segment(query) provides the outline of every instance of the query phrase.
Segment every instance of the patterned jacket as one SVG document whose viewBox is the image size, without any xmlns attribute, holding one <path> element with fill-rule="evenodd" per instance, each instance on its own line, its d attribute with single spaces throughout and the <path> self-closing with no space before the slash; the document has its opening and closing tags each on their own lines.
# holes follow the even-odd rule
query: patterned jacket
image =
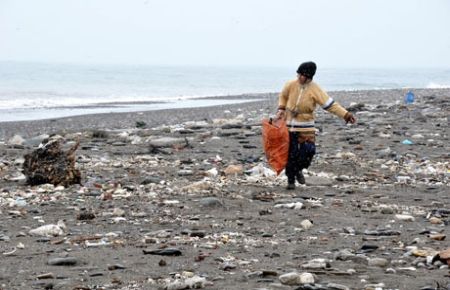
<svg viewBox="0 0 450 290">
<path fill-rule="evenodd" d="M 313 81 L 301 86 L 297 79 L 296 79 L 287 82 L 279 96 L 279 109 L 286 110 L 286 119 L 289 131 L 306 132 L 315 132 L 315 119 L 314 112 L 317 105 L 321 106 L 325 110 L 338 116 L 343 119 L 348 111 L 335 101 Z"/>
</svg>

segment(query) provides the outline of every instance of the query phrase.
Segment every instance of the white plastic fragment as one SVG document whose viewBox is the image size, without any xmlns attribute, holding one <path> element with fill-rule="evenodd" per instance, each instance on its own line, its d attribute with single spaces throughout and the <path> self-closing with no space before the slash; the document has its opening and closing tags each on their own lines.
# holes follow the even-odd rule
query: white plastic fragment
<svg viewBox="0 0 450 290">
<path fill-rule="evenodd" d="M 168 290 L 173 290 L 194 289 L 199 289 L 204 288 L 208 285 L 207 281 L 204 277 L 194 276 L 193 277 L 184 279 L 181 279 L 169 282 L 165 285 L 164 284 L 163 289 Z"/>
<path fill-rule="evenodd" d="M 296 209 L 296 210 L 298 209 L 302 209 L 303 205 L 303 203 L 299 202 L 292 202 L 294 203 L 278 204 L 273 207 L 277 208 L 281 208 Z"/>
<path fill-rule="evenodd" d="M 413 216 L 405 214 L 396 214 L 395 217 L 397 220 L 402 221 L 415 221 L 415 218 Z"/>
<path fill-rule="evenodd" d="M 30 235 L 39 236 L 52 237 L 63 235 L 67 229 L 65 223 L 61 220 L 59 220 L 57 224 L 52 224 L 44 225 L 35 229 L 30 230 L 29 233 Z"/>
</svg>

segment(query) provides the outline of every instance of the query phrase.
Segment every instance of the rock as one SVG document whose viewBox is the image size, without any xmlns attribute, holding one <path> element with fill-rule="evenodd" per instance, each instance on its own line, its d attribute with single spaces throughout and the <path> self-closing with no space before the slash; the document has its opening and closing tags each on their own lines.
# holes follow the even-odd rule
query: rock
<svg viewBox="0 0 450 290">
<path fill-rule="evenodd" d="M 91 277 L 97 277 L 104 276 L 104 273 L 99 271 L 94 271 L 96 272 L 92 272 L 88 274 L 90 278 Z"/>
<path fill-rule="evenodd" d="M 369 253 L 375 251 L 380 247 L 376 245 L 374 245 L 365 244 L 360 248 L 359 252 L 365 253 Z"/>
<path fill-rule="evenodd" d="M 395 209 L 393 207 L 389 206 L 384 206 L 380 208 L 380 212 L 383 214 L 393 214 L 395 213 Z"/>
<path fill-rule="evenodd" d="M 444 223 L 442 219 L 435 217 L 431 217 L 429 220 L 431 224 L 442 224 Z"/>
<path fill-rule="evenodd" d="M 154 249 L 156 250 L 145 249 L 143 250 L 144 254 L 156 255 L 167 256 L 181 256 L 182 254 L 181 250 L 180 250 L 176 248 L 166 248 L 164 249 Z"/>
<path fill-rule="evenodd" d="M 57 266 L 72 266 L 77 264 L 78 262 L 78 260 L 74 257 L 66 257 L 64 258 L 55 258 L 49 259 L 48 264 L 48 265 Z"/>
<path fill-rule="evenodd" d="M 442 251 L 440 251 L 438 255 L 439 255 L 440 260 L 444 262 L 445 263 L 450 266 L 450 248 L 447 249 Z"/>
<path fill-rule="evenodd" d="M 304 220 L 299 224 L 306 230 L 307 230 L 313 227 L 313 223 L 310 220 L 306 219 Z"/>
<path fill-rule="evenodd" d="M 445 234 L 431 234 L 430 233 L 429 238 L 433 240 L 441 241 L 445 240 L 446 236 Z"/>
<path fill-rule="evenodd" d="M 300 283 L 303 284 L 314 284 L 315 282 L 314 275 L 310 273 L 306 272 L 300 274 Z"/>
<path fill-rule="evenodd" d="M 364 111 L 365 109 L 365 104 L 363 103 L 358 103 L 352 102 L 347 108 L 347 110 L 351 112 L 355 112 Z"/>
<path fill-rule="evenodd" d="M 43 279 L 54 279 L 56 276 L 52 273 L 51 272 L 42 274 L 36 276 L 36 279 L 40 280 Z"/>
<path fill-rule="evenodd" d="M 125 215 L 125 211 L 123 209 L 119 208 L 114 208 L 112 214 L 113 216 L 118 217 L 124 217 Z"/>
<path fill-rule="evenodd" d="M 162 182 L 160 181 L 164 180 L 160 177 L 156 176 L 147 176 L 142 182 L 141 180 L 141 184 L 145 185 L 150 184 L 158 184 Z"/>
<path fill-rule="evenodd" d="M 222 207 L 223 205 L 219 198 L 213 197 L 205 197 L 207 198 L 202 198 L 199 202 L 202 207 Z"/>
<path fill-rule="evenodd" d="M 244 170 L 242 165 L 229 165 L 224 171 L 225 175 L 236 175 L 241 174 L 245 171 Z"/>
<path fill-rule="evenodd" d="M 108 265 L 107 269 L 111 271 L 121 269 L 126 269 L 126 267 L 124 265 L 120 264 L 114 264 L 112 265 Z"/>
<path fill-rule="evenodd" d="M 371 266 L 382 267 L 386 267 L 389 263 L 387 259 L 381 258 L 369 258 L 368 261 L 368 265 Z"/>
<path fill-rule="evenodd" d="M 290 272 L 292 273 L 288 273 L 280 275 L 279 278 L 280 282 L 285 285 L 297 285 L 301 284 L 301 275 L 296 272 Z"/>
<path fill-rule="evenodd" d="M 376 236 L 394 236 L 401 235 L 401 232 L 399 231 L 392 230 L 386 229 L 382 229 L 380 230 L 365 230 L 364 233 L 365 235 Z"/>
<path fill-rule="evenodd" d="M 80 212 L 77 216 L 77 220 L 91 220 L 95 218 L 96 217 L 94 213 L 89 211 L 84 211 Z"/>
<path fill-rule="evenodd" d="M 351 252 L 351 251 L 347 249 L 342 249 L 344 250 L 341 250 L 334 255 L 334 259 L 337 260 L 344 261 L 351 260 L 355 255 L 355 254 Z"/>
</svg>

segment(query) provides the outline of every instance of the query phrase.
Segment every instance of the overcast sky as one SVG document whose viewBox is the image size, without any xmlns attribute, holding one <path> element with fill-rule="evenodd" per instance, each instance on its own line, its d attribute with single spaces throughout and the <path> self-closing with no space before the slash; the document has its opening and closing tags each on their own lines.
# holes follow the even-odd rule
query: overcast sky
<svg viewBox="0 0 450 290">
<path fill-rule="evenodd" d="M 450 67 L 450 0 L 231 0 L 0 0 L 0 61 L 23 61 L 126 64 L 189 65 L 297 66 L 299 62 L 313 60 L 325 67 Z"/>
</svg>

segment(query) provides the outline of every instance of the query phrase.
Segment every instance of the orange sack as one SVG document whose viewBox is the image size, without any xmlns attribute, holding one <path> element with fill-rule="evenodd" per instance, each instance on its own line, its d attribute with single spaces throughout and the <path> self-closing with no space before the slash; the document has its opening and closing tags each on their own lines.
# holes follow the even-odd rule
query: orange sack
<svg viewBox="0 0 450 290">
<path fill-rule="evenodd" d="M 270 165 L 275 172 L 279 175 L 281 171 L 285 168 L 288 159 L 289 143 L 289 135 L 287 127 L 285 121 L 281 119 L 270 119 L 263 119 L 262 124 L 262 134 L 264 150 L 267 160 Z"/>
</svg>

